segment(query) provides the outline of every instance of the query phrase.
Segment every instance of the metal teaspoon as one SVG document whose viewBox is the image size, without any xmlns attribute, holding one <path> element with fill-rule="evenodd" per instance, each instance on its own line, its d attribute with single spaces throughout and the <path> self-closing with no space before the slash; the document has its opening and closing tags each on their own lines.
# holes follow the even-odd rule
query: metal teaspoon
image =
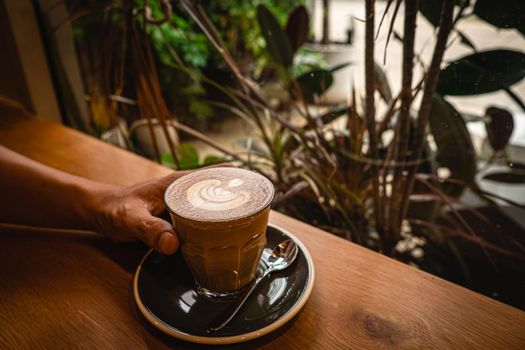
<svg viewBox="0 0 525 350">
<path fill-rule="evenodd" d="M 261 282 L 263 280 L 270 274 L 277 271 L 281 271 L 289 267 L 295 260 L 298 253 L 298 249 L 296 244 L 293 240 L 289 239 L 278 244 L 273 251 L 266 249 L 263 252 L 261 259 L 266 267 L 263 273 L 240 295 L 236 301 L 214 320 L 209 324 L 208 330 L 213 331 L 217 331 L 223 329 L 234 317 L 248 298 Z"/>
</svg>

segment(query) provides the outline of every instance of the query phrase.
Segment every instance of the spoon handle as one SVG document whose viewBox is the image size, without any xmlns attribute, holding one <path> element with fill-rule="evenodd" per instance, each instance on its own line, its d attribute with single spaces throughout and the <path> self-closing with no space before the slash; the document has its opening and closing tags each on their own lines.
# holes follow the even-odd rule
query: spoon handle
<svg viewBox="0 0 525 350">
<path fill-rule="evenodd" d="M 245 302 L 252 293 L 257 287 L 264 278 L 270 273 L 271 269 L 267 269 L 264 273 L 253 282 L 237 299 L 216 318 L 211 322 L 208 328 L 209 331 L 218 331 L 224 328 L 233 318 L 241 308 Z"/>
</svg>

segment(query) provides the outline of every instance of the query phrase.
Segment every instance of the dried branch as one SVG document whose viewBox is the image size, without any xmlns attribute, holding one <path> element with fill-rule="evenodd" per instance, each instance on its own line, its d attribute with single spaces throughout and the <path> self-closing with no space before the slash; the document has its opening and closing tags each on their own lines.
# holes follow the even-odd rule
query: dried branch
<svg viewBox="0 0 525 350">
<path fill-rule="evenodd" d="M 453 25 L 452 19 L 454 10 L 454 0 L 444 0 L 441 14 L 438 34 L 432 58 L 425 81 L 422 101 L 419 109 L 414 140 L 410 160 L 414 160 L 420 158 L 422 153 L 426 133 L 425 133 L 432 102 L 433 96 L 435 92 L 439 76 L 441 64 L 446 47 L 447 41 Z M 408 209 L 408 195 L 412 193 L 415 179 L 416 167 L 408 168 L 407 182 L 407 186 L 403 194 L 400 213 L 401 217 L 399 221 L 406 217 L 406 213 Z"/>
<path fill-rule="evenodd" d="M 387 51 L 388 46 L 395 22 L 396 17 L 401 4 L 402 0 L 397 0 L 393 15 L 391 20 L 390 23 L 384 50 L 383 63 L 384 64 L 386 63 L 386 59 Z M 410 2 L 412 1 L 407 1 Z"/>
<path fill-rule="evenodd" d="M 397 95 L 397 96 L 393 98 L 390 102 L 384 115 L 379 124 L 377 131 L 378 139 L 381 138 L 382 135 L 387 128 L 395 113 L 398 109 L 396 107 L 398 100 L 399 102 L 400 94 Z"/>
<path fill-rule="evenodd" d="M 249 94 L 259 102 L 263 104 L 268 108 L 265 100 L 260 95 L 258 91 L 254 87 L 254 83 L 244 77 L 233 59 L 227 49 L 215 27 L 200 6 L 200 5 L 194 3 L 189 0 L 180 0 L 181 3 L 185 10 L 190 14 L 218 52 L 222 56 L 228 67 L 232 72 L 240 84 L 241 87 L 245 93 Z"/>
<path fill-rule="evenodd" d="M 394 152 L 394 156 L 398 162 L 404 161 L 407 157 L 408 143 L 410 120 L 410 109 L 413 100 L 412 91 L 412 84 L 414 64 L 414 52 L 416 28 L 416 22 L 419 4 L 418 0 L 405 2 L 404 36 L 403 45 L 402 82 L 400 95 L 401 105 L 398 121 L 399 125 Z M 399 216 L 400 207 L 402 198 L 403 168 L 399 167 L 395 169 L 393 177 L 393 188 L 392 195 L 390 199 L 389 213 L 391 213 L 389 224 L 389 231 L 396 241 L 400 236 L 401 219 Z"/>
<path fill-rule="evenodd" d="M 525 260 L 525 258 L 523 255 L 488 242 L 477 236 L 472 236 L 465 234 L 465 232 L 459 229 L 452 228 L 447 226 L 433 223 L 422 220 L 416 219 L 408 219 L 407 221 L 412 224 L 416 225 L 425 226 L 431 228 L 436 229 L 451 236 L 457 236 L 462 238 L 468 241 L 478 244 L 481 248 L 485 249 L 489 249 L 502 254 L 514 257 L 521 260 Z"/>
<path fill-rule="evenodd" d="M 322 9 L 322 36 L 321 43 L 324 45 L 328 45 L 330 42 L 330 0 L 323 0 L 322 3 L 323 8 Z"/>
<path fill-rule="evenodd" d="M 390 7 L 394 0 L 387 0 L 387 4 L 386 5 L 385 10 L 382 15 L 380 20 L 375 38 L 376 41 L 378 37 L 382 27 L 383 22 L 390 8 Z"/>
<path fill-rule="evenodd" d="M 378 157 L 378 147 L 375 120 L 375 101 L 374 97 L 375 89 L 375 78 L 374 71 L 375 67 L 374 56 L 374 32 L 375 10 L 375 0 L 366 0 L 365 5 L 366 6 L 365 43 L 365 119 L 367 126 L 371 156 L 376 161 Z M 373 186 L 374 212 L 377 227 L 382 227 L 382 206 L 380 205 L 379 194 L 378 167 L 372 164 L 371 174 Z"/>
<path fill-rule="evenodd" d="M 272 203 L 272 208 L 274 208 L 283 203 L 289 200 L 296 195 L 305 189 L 309 187 L 308 183 L 305 181 L 300 181 L 292 186 L 281 196 L 276 198 Z"/>
<path fill-rule="evenodd" d="M 431 174 L 417 174 L 417 178 L 430 179 L 428 178 L 438 181 L 443 181 L 451 183 L 460 185 L 470 189 L 471 190 L 482 199 L 487 200 L 486 196 L 487 197 L 492 197 L 507 203 L 513 206 L 517 207 L 521 209 L 525 209 L 525 205 L 504 197 L 495 193 L 483 190 L 479 186 L 474 183 L 468 183 L 464 181 L 454 178 L 440 179 L 436 176 Z M 493 204 L 491 201 L 489 204 Z"/>
</svg>

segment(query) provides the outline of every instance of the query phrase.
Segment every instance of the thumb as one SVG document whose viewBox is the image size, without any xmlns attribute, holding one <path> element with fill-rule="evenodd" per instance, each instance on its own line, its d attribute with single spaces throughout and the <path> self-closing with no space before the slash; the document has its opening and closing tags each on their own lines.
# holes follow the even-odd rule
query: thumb
<svg viewBox="0 0 525 350">
<path fill-rule="evenodd" d="M 152 248 L 163 254 L 172 254 L 176 252 L 179 246 L 179 241 L 172 224 L 160 218 L 152 216 L 149 212 L 145 211 L 139 215 L 136 216 L 137 224 L 132 228 L 134 236 L 144 242 Z"/>
</svg>

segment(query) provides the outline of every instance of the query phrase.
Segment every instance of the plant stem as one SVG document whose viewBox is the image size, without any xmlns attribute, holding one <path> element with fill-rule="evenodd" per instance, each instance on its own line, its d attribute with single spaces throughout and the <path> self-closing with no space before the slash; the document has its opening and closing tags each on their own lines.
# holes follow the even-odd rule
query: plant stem
<svg viewBox="0 0 525 350">
<path fill-rule="evenodd" d="M 523 255 L 507 249 L 485 241 L 481 238 L 477 236 L 473 236 L 467 235 L 462 229 L 457 229 L 442 225 L 429 222 L 423 220 L 413 219 L 409 219 L 409 223 L 416 225 L 424 226 L 436 229 L 451 236 L 457 236 L 462 238 L 468 241 L 478 244 L 480 247 L 490 249 L 496 252 L 517 258 L 523 260 Z"/>
<path fill-rule="evenodd" d="M 150 136 L 154 145 L 156 158 L 160 163 L 160 156 L 154 131 L 151 122 L 152 116 L 155 116 L 158 120 L 169 147 L 170 152 L 174 160 L 175 165 L 180 168 L 179 160 L 175 150 L 175 145 L 167 128 L 167 120 L 171 118 L 160 89 L 160 85 L 151 50 L 148 40 L 143 40 L 146 36 L 146 32 L 145 24 L 141 29 L 143 33 L 140 32 L 132 18 L 131 20 L 132 31 L 131 36 L 131 47 L 133 58 L 134 69 L 137 74 L 137 82 L 136 89 L 137 99 L 141 111 L 142 117 L 148 118 L 148 125 Z"/>
<path fill-rule="evenodd" d="M 265 101 L 254 87 L 253 83 L 247 79 L 242 75 L 240 70 L 231 56 L 226 46 L 223 42 L 219 33 L 211 21 L 206 15 L 199 4 L 196 4 L 189 0 L 180 0 L 182 7 L 187 11 L 204 33 L 212 44 L 223 58 L 225 62 L 238 81 L 242 90 L 247 94 L 250 95 L 258 101 L 268 107 Z"/>
<path fill-rule="evenodd" d="M 425 139 L 427 126 L 433 98 L 436 88 L 440 72 L 440 68 L 449 35 L 453 27 L 454 0 L 444 0 L 443 3 L 438 34 L 430 66 L 425 80 L 422 101 L 419 110 L 414 140 L 410 160 L 413 161 L 421 157 Z M 406 181 L 407 185 L 405 189 L 401 203 L 400 217 L 399 219 L 400 223 L 405 218 L 408 210 L 408 199 L 413 190 L 417 166 L 409 167 Z"/>
<path fill-rule="evenodd" d="M 148 76 L 155 100 L 159 112 L 158 116 L 163 133 L 167 141 L 170 152 L 178 169 L 180 169 L 180 162 L 176 151 L 174 142 L 168 130 L 167 122 L 171 117 L 162 94 L 158 77 L 151 51 L 151 47 L 148 41 L 145 41 L 146 62 L 144 62 L 149 69 Z"/>
<path fill-rule="evenodd" d="M 180 130 L 196 138 L 212 147 L 221 152 L 244 164 L 247 162 L 235 153 L 230 151 L 223 147 L 221 145 L 205 135 L 192 128 L 174 120 L 170 120 L 169 123 L 173 125 L 175 128 Z"/>
<path fill-rule="evenodd" d="M 328 45 L 330 41 L 329 36 L 330 38 L 330 0 L 323 0 L 322 8 L 323 12 L 322 23 L 322 38 L 321 43 L 324 45 Z"/>
<path fill-rule="evenodd" d="M 374 64 L 374 31 L 375 9 L 375 0 L 366 0 L 366 19 L 365 42 L 365 117 L 367 125 L 371 155 L 374 161 L 378 159 L 378 149 L 375 120 L 375 106 L 374 95 L 375 91 Z M 378 168 L 375 163 L 371 165 L 374 207 L 374 211 L 376 224 L 376 228 L 382 228 L 382 207 L 379 201 L 379 191 Z"/>
<path fill-rule="evenodd" d="M 416 22 L 419 4 L 418 0 L 405 1 L 404 37 L 403 44 L 402 83 L 400 96 L 401 104 L 398 121 L 399 125 L 399 132 L 395 146 L 394 153 L 395 159 L 399 162 L 406 161 L 407 155 L 410 120 L 410 108 L 413 100 L 412 91 L 412 85 L 414 65 L 414 51 L 416 28 Z M 394 173 L 392 186 L 393 186 L 390 202 L 388 228 L 390 239 L 397 242 L 400 234 L 401 222 L 399 219 L 399 214 L 402 197 L 402 189 L 404 167 L 396 167 Z"/>
<path fill-rule="evenodd" d="M 387 38 L 385 44 L 383 59 L 383 64 L 387 63 L 386 62 L 387 51 L 390 40 L 391 35 L 394 30 L 393 28 L 394 26 L 396 17 L 401 4 L 402 0 L 397 0 L 393 15 L 392 16 L 387 34 Z M 386 8 L 385 13 L 386 15 L 386 13 L 387 9 Z"/>
<path fill-rule="evenodd" d="M 478 237 L 478 236 L 471 226 L 459 212 L 454 205 L 454 199 L 449 197 L 444 193 L 437 187 L 431 184 L 431 182 L 423 179 L 418 179 L 432 191 L 440 197 L 440 198 L 445 204 L 456 218 L 461 224 L 468 233 L 472 236 Z M 492 258 L 487 251 L 483 248 L 484 252 L 489 260 L 493 263 Z"/>
</svg>

